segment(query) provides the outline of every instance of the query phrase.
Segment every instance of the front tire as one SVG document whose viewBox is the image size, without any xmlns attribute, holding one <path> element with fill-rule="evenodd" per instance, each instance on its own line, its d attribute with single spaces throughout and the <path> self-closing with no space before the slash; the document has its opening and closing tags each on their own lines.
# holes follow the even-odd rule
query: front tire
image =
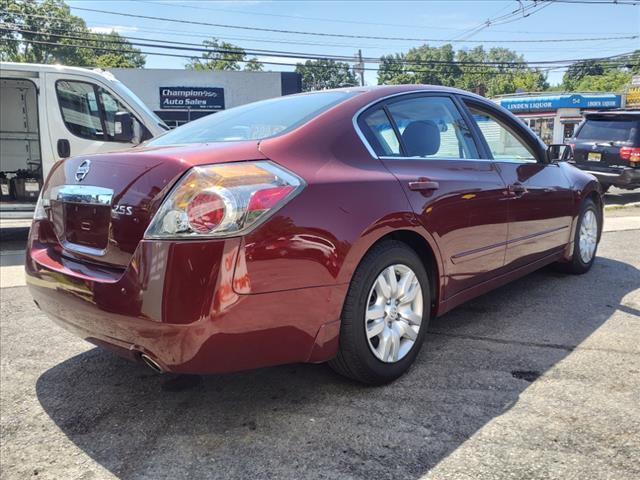
<svg viewBox="0 0 640 480">
<path fill-rule="evenodd" d="M 342 313 L 338 355 L 328 363 L 338 373 L 366 384 L 379 385 L 395 380 L 407 370 L 416 358 L 424 339 L 430 314 L 430 292 L 428 276 L 424 266 L 417 254 L 404 243 L 388 239 L 373 247 L 365 256 L 356 270 L 350 285 Z"/>
<path fill-rule="evenodd" d="M 560 264 L 560 269 L 568 273 L 577 274 L 583 274 L 589 271 L 595 260 L 598 244 L 600 238 L 602 218 L 602 213 L 591 199 L 586 199 L 582 204 L 574 238 L 574 245 L 572 258 L 569 262 Z"/>
</svg>

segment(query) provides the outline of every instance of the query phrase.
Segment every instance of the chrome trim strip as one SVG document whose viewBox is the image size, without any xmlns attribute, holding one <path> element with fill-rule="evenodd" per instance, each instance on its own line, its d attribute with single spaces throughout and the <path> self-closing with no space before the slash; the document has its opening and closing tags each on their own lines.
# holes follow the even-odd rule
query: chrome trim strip
<svg viewBox="0 0 640 480">
<path fill-rule="evenodd" d="M 376 158 L 378 158 L 381 160 L 421 160 L 430 161 L 430 160 L 437 161 L 458 161 L 467 162 L 471 161 L 476 162 L 481 161 L 491 163 L 495 162 L 491 159 L 475 158 L 454 158 L 432 157 L 425 157 L 415 156 L 411 157 L 397 156 L 380 156 Z"/>
<path fill-rule="evenodd" d="M 61 240 L 60 242 L 64 248 L 69 251 L 82 254 L 86 254 L 94 256 L 104 256 L 108 248 L 100 249 L 94 248 L 81 245 L 70 242 L 65 239 Z"/>
<path fill-rule="evenodd" d="M 53 200 L 68 203 L 73 203 L 104 206 L 111 206 L 114 193 L 112 189 L 87 185 L 63 185 L 51 188 L 49 195 L 49 200 Z"/>
</svg>

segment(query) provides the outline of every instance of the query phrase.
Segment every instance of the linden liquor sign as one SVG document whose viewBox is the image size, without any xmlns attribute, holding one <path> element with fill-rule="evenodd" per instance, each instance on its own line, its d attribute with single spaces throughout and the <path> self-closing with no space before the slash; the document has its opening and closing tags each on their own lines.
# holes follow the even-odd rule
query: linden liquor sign
<svg viewBox="0 0 640 480">
<path fill-rule="evenodd" d="M 174 109 L 185 110 L 189 109 L 202 110 L 221 110 L 225 108 L 224 97 L 224 89 L 215 87 L 159 87 L 160 99 L 160 107 L 163 109 Z"/>
</svg>

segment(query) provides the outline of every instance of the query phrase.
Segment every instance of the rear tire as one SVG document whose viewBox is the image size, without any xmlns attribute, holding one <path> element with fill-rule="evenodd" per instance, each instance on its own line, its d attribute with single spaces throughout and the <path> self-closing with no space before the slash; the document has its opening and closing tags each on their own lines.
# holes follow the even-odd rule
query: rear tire
<svg viewBox="0 0 640 480">
<path fill-rule="evenodd" d="M 558 264 L 559 269 L 567 273 L 576 274 L 583 274 L 589 271 L 595 260 L 602 226 L 602 213 L 591 199 L 586 199 L 582 204 L 573 241 L 574 245 L 572 259 L 568 262 Z"/>
<path fill-rule="evenodd" d="M 393 240 L 386 240 L 373 247 L 365 256 L 356 270 L 351 282 L 342 312 L 338 355 L 328 363 L 337 373 L 366 384 L 377 385 L 391 382 L 406 372 L 417 356 L 423 342 L 427 329 L 431 305 L 428 275 L 422 262 L 416 253 L 404 243 Z"/>
</svg>

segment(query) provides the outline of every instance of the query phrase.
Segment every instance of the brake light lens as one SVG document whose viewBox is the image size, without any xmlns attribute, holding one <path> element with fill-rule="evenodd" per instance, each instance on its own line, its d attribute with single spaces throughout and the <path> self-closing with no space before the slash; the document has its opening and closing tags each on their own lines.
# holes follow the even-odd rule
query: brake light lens
<svg viewBox="0 0 640 480">
<path fill-rule="evenodd" d="M 145 238 L 207 238 L 232 236 L 245 233 L 259 224 L 289 201 L 304 188 L 304 181 L 287 170 L 268 161 L 257 161 L 210 165 L 193 167 L 172 189 L 153 218 L 145 234 Z"/>
<path fill-rule="evenodd" d="M 620 147 L 620 156 L 623 160 L 627 160 L 631 162 L 640 162 L 640 147 Z"/>
</svg>

